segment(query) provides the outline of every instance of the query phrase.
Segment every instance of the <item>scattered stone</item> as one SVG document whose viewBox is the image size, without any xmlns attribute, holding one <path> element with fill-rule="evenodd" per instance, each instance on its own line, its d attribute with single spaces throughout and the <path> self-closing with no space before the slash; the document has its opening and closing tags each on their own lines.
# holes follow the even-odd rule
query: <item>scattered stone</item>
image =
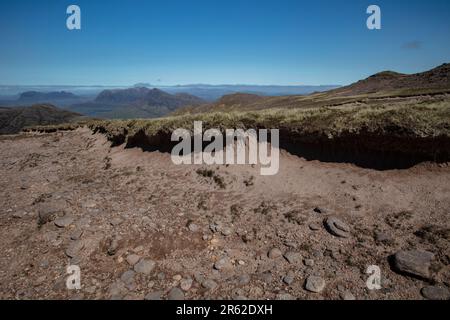
<svg viewBox="0 0 450 320">
<path fill-rule="evenodd" d="M 314 266 L 315 262 L 313 259 L 305 259 L 304 262 L 305 266 L 311 267 Z"/>
<path fill-rule="evenodd" d="M 254 240 L 254 234 L 252 233 L 247 233 L 243 235 L 242 236 L 242 240 L 245 242 L 243 243 L 248 243 Z"/>
<path fill-rule="evenodd" d="M 24 212 L 14 212 L 12 215 L 12 217 L 16 219 L 20 219 L 24 217 L 27 214 Z"/>
<path fill-rule="evenodd" d="M 205 234 L 205 235 L 202 236 L 202 239 L 205 241 L 207 241 L 211 239 L 211 237 L 210 236 Z"/>
<path fill-rule="evenodd" d="M 430 279 L 430 269 L 431 263 L 434 258 L 434 254 L 430 252 L 426 251 L 418 250 L 409 250 L 407 251 L 403 250 L 398 252 L 394 255 L 394 266 L 397 271 L 413 276 L 426 279 Z"/>
<path fill-rule="evenodd" d="M 219 243 L 220 242 L 219 239 L 213 237 L 210 241 L 210 245 L 213 246 L 217 246 Z"/>
<path fill-rule="evenodd" d="M 272 248 L 268 253 L 268 257 L 272 259 L 274 259 L 278 258 L 282 256 L 282 253 L 280 249 L 276 248 Z"/>
<path fill-rule="evenodd" d="M 211 223 L 209 226 L 210 230 L 214 233 L 219 232 L 221 229 L 220 225 L 216 223 Z"/>
<path fill-rule="evenodd" d="M 178 281 L 180 281 L 182 278 L 182 276 L 178 274 L 173 276 L 173 280 Z"/>
<path fill-rule="evenodd" d="M 161 298 L 163 294 L 163 292 L 161 291 L 157 291 L 149 293 L 145 296 L 145 298 L 143 299 L 148 300 L 161 300 Z"/>
<path fill-rule="evenodd" d="M 325 221 L 324 223 L 327 230 L 328 231 L 332 234 L 338 237 L 347 238 L 350 236 L 350 229 L 348 225 L 339 219 L 335 217 L 328 217 Z"/>
<path fill-rule="evenodd" d="M 316 276 L 310 276 L 306 279 L 305 288 L 305 289 L 309 291 L 314 293 L 318 293 L 322 292 L 325 287 L 326 284 L 324 279 L 320 277 Z"/>
<path fill-rule="evenodd" d="M 291 271 L 289 271 L 287 275 L 283 277 L 283 282 L 288 285 L 291 285 L 294 281 L 295 274 Z"/>
<path fill-rule="evenodd" d="M 147 259 L 141 259 L 138 263 L 134 265 L 134 270 L 138 273 L 146 274 L 146 275 L 150 274 L 153 270 L 155 268 L 156 264 L 153 260 Z"/>
<path fill-rule="evenodd" d="M 123 223 L 124 220 L 122 218 L 118 217 L 114 218 L 110 221 L 110 223 L 112 226 L 117 226 Z"/>
<path fill-rule="evenodd" d="M 55 225 L 60 228 L 65 228 L 69 226 L 73 223 L 74 219 L 73 217 L 69 216 L 65 216 L 60 218 L 59 218 L 54 221 Z"/>
<path fill-rule="evenodd" d="M 296 300 L 295 297 L 288 293 L 280 293 L 276 295 L 276 300 L 284 300 L 291 301 Z"/>
<path fill-rule="evenodd" d="M 226 270 L 231 269 L 233 265 L 232 264 L 228 258 L 224 257 L 215 262 L 214 267 L 215 269 L 220 271 L 221 270 Z"/>
<path fill-rule="evenodd" d="M 202 283 L 205 279 L 205 277 L 201 274 L 197 272 L 195 272 L 194 275 L 195 282 L 196 280 L 198 283 Z"/>
<path fill-rule="evenodd" d="M 139 253 L 143 251 L 144 249 L 145 248 L 141 245 L 136 247 L 133 249 L 134 254 L 135 253 Z"/>
<path fill-rule="evenodd" d="M 179 288 L 177 287 L 173 287 L 168 294 L 168 300 L 184 300 L 184 295 L 183 291 Z"/>
<path fill-rule="evenodd" d="M 69 244 L 65 251 L 66 255 L 71 258 L 75 258 L 80 252 L 84 247 L 84 242 L 82 241 L 74 241 L 70 243 Z"/>
<path fill-rule="evenodd" d="M 224 236 L 230 236 L 232 233 L 232 229 L 227 227 L 225 227 L 221 230 L 221 234 Z"/>
<path fill-rule="evenodd" d="M 283 255 L 286 260 L 291 264 L 296 264 L 300 262 L 301 260 L 301 254 L 297 252 L 292 251 L 288 251 Z"/>
<path fill-rule="evenodd" d="M 443 287 L 433 286 L 428 286 L 423 288 L 422 287 L 421 293 L 424 298 L 431 300 L 449 300 L 450 298 L 450 293 L 448 289 Z"/>
<path fill-rule="evenodd" d="M 324 208 L 316 207 L 312 210 L 316 213 L 321 214 L 327 213 L 326 212 L 326 210 Z"/>
<path fill-rule="evenodd" d="M 313 249 L 311 252 L 314 257 L 318 258 L 322 258 L 324 256 L 322 251 L 318 249 Z"/>
<path fill-rule="evenodd" d="M 94 294 L 96 290 L 96 286 L 90 286 L 86 288 L 85 291 L 86 293 L 90 294 Z"/>
<path fill-rule="evenodd" d="M 204 288 L 209 290 L 213 290 L 217 287 L 217 283 L 213 280 L 211 279 L 208 279 L 204 280 L 201 284 L 203 288 L 204 286 Z"/>
<path fill-rule="evenodd" d="M 147 216 L 143 216 L 141 220 L 143 225 L 150 226 L 148 227 L 154 228 L 155 226 L 151 219 Z"/>
<path fill-rule="evenodd" d="M 241 266 L 245 265 L 245 261 L 242 260 L 238 260 L 238 264 Z"/>
<path fill-rule="evenodd" d="M 116 299 L 121 299 L 123 294 L 125 294 L 127 290 L 124 285 L 122 281 L 118 280 L 117 279 L 109 288 L 109 294 L 111 297 L 111 299 L 118 300 Z"/>
<path fill-rule="evenodd" d="M 70 260 L 70 264 L 73 265 L 79 265 L 81 262 L 81 258 L 78 256 L 74 256 L 76 257 L 72 257 Z"/>
<path fill-rule="evenodd" d="M 356 300 L 355 296 L 350 292 L 349 291 L 345 291 L 340 293 L 340 298 L 343 300 Z"/>
<path fill-rule="evenodd" d="M 189 291 L 192 286 L 193 282 L 193 279 L 189 278 L 185 279 L 182 279 L 180 283 L 180 288 L 184 291 Z"/>
<path fill-rule="evenodd" d="M 331 257 L 335 260 L 338 260 L 340 255 L 338 250 L 334 249 L 332 249 L 332 251 L 331 249 L 329 253 L 330 257 Z"/>
<path fill-rule="evenodd" d="M 192 232 L 198 232 L 199 230 L 199 226 L 196 224 L 192 222 L 189 222 L 187 228 L 188 226 L 188 229 Z"/>
<path fill-rule="evenodd" d="M 125 284 L 129 284 L 133 282 L 134 280 L 135 272 L 132 270 L 127 270 L 122 274 L 120 278 Z"/>
<path fill-rule="evenodd" d="M 261 281 L 262 281 L 266 283 L 271 283 L 273 281 L 273 277 L 271 273 L 269 272 L 264 272 L 266 273 L 262 273 L 260 276 Z"/>
<path fill-rule="evenodd" d="M 317 231 L 321 229 L 321 227 L 319 223 L 313 222 L 309 224 L 309 229 L 313 231 Z"/>
<path fill-rule="evenodd" d="M 166 276 L 165 273 L 161 272 L 157 274 L 157 278 L 160 280 L 165 280 Z"/>
<path fill-rule="evenodd" d="M 73 240 L 77 240 L 81 239 L 81 238 L 83 234 L 83 230 L 79 229 L 80 230 L 76 230 L 70 235 L 70 239 Z"/>
<path fill-rule="evenodd" d="M 246 285 L 250 282 L 251 278 L 250 275 L 246 274 L 242 274 L 244 275 L 240 275 L 237 280 L 238 284 L 242 286 L 245 285 Z"/>
<path fill-rule="evenodd" d="M 141 257 L 139 255 L 133 254 L 131 254 L 126 257 L 126 261 L 127 261 L 129 265 L 133 266 L 139 261 Z"/>
<path fill-rule="evenodd" d="M 297 243 L 293 241 L 284 241 L 284 245 L 290 248 L 296 249 L 297 247 Z"/>
</svg>

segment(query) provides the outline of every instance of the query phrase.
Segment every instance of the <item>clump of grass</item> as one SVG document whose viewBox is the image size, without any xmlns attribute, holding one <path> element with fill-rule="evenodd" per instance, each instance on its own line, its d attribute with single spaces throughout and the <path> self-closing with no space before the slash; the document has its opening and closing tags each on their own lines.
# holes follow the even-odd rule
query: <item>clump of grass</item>
<svg viewBox="0 0 450 320">
<path fill-rule="evenodd" d="M 220 187 L 218 188 L 225 189 L 226 187 L 226 186 L 224 178 L 218 175 L 214 175 L 213 178 L 214 182 Z"/>
<path fill-rule="evenodd" d="M 423 137 L 450 136 L 450 100 L 434 103 L 417 105 L 413 104 L 398 105 L 394 103 L 381 106 L 371 107 L 356 105 L 351 105 L 340 107 L 328 107 L 305 109 L 271 109 L 259 111 L 238 112 L 234 111 L 225 113 L 219 112 L 190 115 L 176 116 L 164 118 L 144 120 L 127 120 L 93 121 L 87 125 L 94 130 L 103 132 L 110 136 L 126 133 L 127 136 L 132 136 L 139 132 L 143 132 L 146 136 L 151 137 L 161 133 L 169 133 L 178 128 L 183 128 L 193 131 L 193 121 L 203 121 L 203 129 L 218 128 L 218 129 L 235 128 L 247 129 L 254 128 L 280 129 L 293 132 L 299 135 L 320 135 L 333 138 L 349 132 L 357 134 L 362 131 Z M 396 132 L 389 132 L 396 128 Z"/>
<path fill-rule="evenodd" d="M 198 169 L 196 172 L 197 174 L 202 176 L 206 178 L 212 178 L 215 183 L 222 189 L 224 189 L 226 188 L 226 184 L 224 178 L 217 174 L 212 170 L 208 169 Z"/>
<path fill-rule="evenodd" d="M 214 171 L 209 169 L 207 169 L 201 168 L 203 169 L 199 169 L 195 172 L 199 175 L 201 175 L 201 176 L 210 178 L 214 176 Z"/>
<path fill-rule="evenodd" d="M 249 179 L 244 180 L 244 184 L 246 187 L 253 186 L 254 184 L 254 177 L 253 175 L 248 178 Z"/>
</svg>

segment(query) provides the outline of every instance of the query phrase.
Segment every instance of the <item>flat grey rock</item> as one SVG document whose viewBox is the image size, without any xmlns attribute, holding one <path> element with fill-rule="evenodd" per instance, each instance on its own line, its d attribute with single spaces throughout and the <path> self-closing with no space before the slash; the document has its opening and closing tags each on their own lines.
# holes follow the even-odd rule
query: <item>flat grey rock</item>
<svg viewBox="0 0 450 320">
<path fill-rule="evenodd" d="M 450 299 L 450 293 L 448 289 L 443 287 L 433 286 L 426 286 L 428 287 L 424 287 L 421 291 L 422 296 L 427 299 L 430 300 L 446 300 Z"/>
<path fill-rule="evenodd" d="M 163 294 L 163 292 L 161 291 L 157 291 L 149 293 L 145 296 L 145 298 L 143 299 L 148 300 L 161 300 L 161 298 Z"/>
<path fill-rule="evenodd" d="M 213 290 L 217 287 L 217 283 L 215 281 L 210 279 L 208 279 L 204 280 L 201 284 L 203 288 L 204 286 L 204 288 L 209 290 Z"/>
<path fill-rule="evenodd" d="M 283 281 L 285 284 L 290 285 L 294 282 L 295 274 L 291 271 L 287 273 L 288 274 L 284 276 Z"/>
<path fill-rule="evenodd" d="M 179 288 L 177 287 L 175 287 L 171 289 L 168 295 L 168 300 L 173 300 L 177 301 L 184 300 L 184 295 L 183 291 Z"/>
<path fill-rule="evenodd" d="M 134 281 L 134 277 L 136 273 L 132 270 L 127 270 L 122 274 L 120 279 L 126 284 L 129 284 Z"/>
<path fill-rule="evenodd" d="M 309 291 L 314 293 L 318 293 L 322 292 L 326 285 L 326 283 L 324 279 L 320 277 L 314 276 L 309 276 L 306 281 L 305 285 L 305 289 Z"/>
<path fill-rule="evenodd" d="M 153 270 L 155 268 L 156 264 L 153 260 L 147 259 L 141 259 L 138 263 L 134 265 L 134 270 L 138 273 L 146 274 L 146 275 L 150 274 Z"/>
<path fill-rule="evenodd" d="M 139 255 L 133 254 L 131 254 L 126 257 L 126 261 L 127 261 L 129 265 L 134 266 L 139 261 L 141 257 Z"/>
<path fill-rule="evenodd" d="M 215 269 L 220 271 L 221 270 L 228 270 L 232 268 L 233 266 L 228 258 L 224 257 L 226 258 L 222 258 L 215 262 L 214 267 Z"/>
<path fill-rule="evenodd" d="M 302 258 L 300 253 L 292 251 L 288 251 L 283 255 L 286 260 L 291 264 L 297 264 L 301 262 Z"/>
<path fill-rule="evenodd" d="M 394 255 L 394 266 L 397 271 L 404 273 L 408 275 L 426 279 L 430 279 L 430 267 L 432 262 L 434 258 L 434 254 L 430 252 L 426 251 L 418 250 L 401 250 Z"/>
<path fill-rule="evenodd" d="M 68 227 L 69 226 L 73 223 L 74 219 L 73 217 L 69 216 L 66 216 L 59 218 L 54 221 L 54 223 L 57 227 L 62 228 Z"/>
<path fill-rule="evenodd" d="M 278 258 L 282 256 L 282 253 L 280 249 L 276 248 L 272 248 L 268 253 L 268 257 L 272 259 L 274 259 Z"/>
<path fill-rule="evenodd" d="M 333 235 L 338 237 L 347 238 L 350 236 L 350 227 L 345 223 L 339 219 L 335 217 L 328 217 L 325 221 L 324 223 L 327 230 L 329 232 Z"/>
<path fill-rule="evenodd" d="M 296 300 L 296 298 L 290 294 L 288 293 L 281 293 L 277 294 L 277 295 L 275 299 L 278 300 L 282 300 L 291 301 Z"/>
<path fill-rule="evenodd" d="M 71 258 L 75 258 L 80 252 L 84 247 L 84 242 L 82 241 L 74 241 L 69 244 L 70 245 L 66 248 L 65 252 L 67 256 Z"/>
</svg>

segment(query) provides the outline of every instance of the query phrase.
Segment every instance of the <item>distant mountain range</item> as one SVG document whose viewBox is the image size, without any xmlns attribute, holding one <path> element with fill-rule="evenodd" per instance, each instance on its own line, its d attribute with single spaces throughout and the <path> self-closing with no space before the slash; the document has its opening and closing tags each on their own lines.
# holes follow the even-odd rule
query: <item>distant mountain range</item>
<svg viewBox="0 0 450 320">
<path fill-rule="evenodd" d="M 155 88 L 151 89 L 142 87 L 138 88 L 134 88 L 110 90 L 104 90 L 96 97 L 94 101 L 74 105 L 70 106 L 70 110 L 78 112 L 93 117 L 126 119 L 133 118 L 151 118 L 164 116 L 174 111 L 179 108 L 187 106 L 197 106 L 205 103 L 205 101 L 195 96 L 185 93 L 171 94 Z"/>
<path fill-rule="evenodd" d="M 409 75 L 388 71 L 381 72 L 350 85 L 342 87 L 330 86 L 273 86 L 225 85 L 221 86 L 198 84 L 194 85 L 166 87 L 164 91 L 159 88 L 149 88 L 144 84 L 136 85 L 130 88 L 113 88 L 100 90 L 97 95 L 82 96 L 64 90 L 48 92 L 26 91 L 15 97 L 0 101 L 0 105 L 7 106 L 14 106 L 49 103 L 66 109 L 73 112 L 91 117 L 117 119 L 148 118 L 162 117 L 171 114 L 193 113 L 214 111 L 253 110 L 272 108 L 308 108 L 337 105 L 353 102 L 368 98 L 374 98 L 408 96 L 441 93 L 450 93 L 450 64 L 444 64 L 429 71 Z M 220 98 L 211 100 L 220 94 Z"/>
<path fill-rule="evenodd" d="M 348 86 L 343 87 L 323 92 L 319 92 L 308 95 L 300 96 L 279 96 L 269 97 L 247 94 L 233 94 L 224 96 L 216 102 L 206 104 L 196 107 L 188 107 L 177 110 L 175 114 L 208 112 L 215 111 L 254 110 L 273 108 L 310 108 L 326 106 L 335 106 L 359 101 L 367 99 L 375 99 L 405 97 L 418 95 L 441 94 L 450 94 L 450 64 L 445 64 L 428 71 L 409 75 L 388 71 L 378 73 Z"/>
<path fill-rule="evenodd" d="M 34 105 L 29 107 L 13 107 L 15 108 L 0 107 L 0 134 L 12 134 L 20 132 L 24 128 L 28 126 L 43 125 L 51 125 L 65 123 L 77 120 L 83 117 L 79 114 L 65 110 L 63 110 L 51 105 Z"/>
<path fill-rule="evenodd" d="M 211 85 L 203 84 L 172 86 L 166 87 L 162 90 L 158 88 L 147 88 L 151 84 L 141 83 L 129 88 L 117 88 L 105 89 L 101 87 L 96 87 L 86 95 L 87 87 L 73 87 L 84 95 L 80 95 L 67 91 L 67 86 L 62 91 L 48 91 L 44 92 L 33 90 L 23 92 L 13 96 L 0 96 L 0 106 L 10 107 L 37 104 L 50 104 L 62 107 L 68 110 L 93 117 L 117 119 L 144 118 L 151 118 L 164 116 L 184 107 L 195 107 L 215 101 L 225 95 L 237 93 L 241 95 L 259 96 L 296 95 L 323 91 L 336 88 L 338 86 L 268 86 L 246 85 Z M 14 92 L 19 88 L 15 86 L 5 87 L 0 87 L 0 92 Z M 57 87 L 37 87 L 44 89 L 54 89 Z M 98 89 L 103 89 L 94 94 Z"/>
<path fill-rule="evenodd" d="M 340 87 L 335 85 L 311 86 L 306 85 L 290 86 L 266 85 L 220 85 L 198 84 L 168 86 L 154 85 L 147 83 L 136 83 L 132 88 L 156 88 L 171 94 L 184 93 L 193 95 L 207 101 L 212 102 L 220 98 L 224 95 L 236 93 L 247 93 L 268 96 L 302 95 L 334 89 Z M 70 92 L 81 98 L 88 100 L 92 100 L 100 93 L 105 90 L 127 89 L 131 87 L 119 86 L 5 86 L 0 85 L 0 99 L 5 103 L 12 100 L 17 100 L 20 94 L 26 91 L 49 92 L 65 91 Z"/>
<path fill-rule="evenodd" d="M 60 106 L 68 106 L 72 104 L 79 103 L 86 100 L 72 93 L 64 91 L 50 92 L 27 91 L 20 94 L 19 98 L 16 102 L 21 105 L 43 103 L 56 104 Z"/>
</svg>

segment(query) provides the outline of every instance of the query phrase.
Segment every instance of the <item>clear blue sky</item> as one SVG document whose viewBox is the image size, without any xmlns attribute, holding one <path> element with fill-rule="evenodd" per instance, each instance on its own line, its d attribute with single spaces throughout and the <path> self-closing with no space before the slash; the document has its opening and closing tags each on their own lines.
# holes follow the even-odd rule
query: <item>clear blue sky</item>
<svg viewBox="0 0 450 320">
<path fill-rule="evenodd" d="M 450 1 L 446 0 L 353 0 L 338 1 L 264 0 L 183 0 L 179 1 L 141 0 L 1 0 L 0 8 L 0 84 L 44 85 L 75 84 L 131 85 L 138 82 L 149 82 L 153 84 L 185 84 L 192 83 L 231 84 L 346 84 L 380 71 L 389 69 L 409 73 L 423 71 L 450 60 Z M 382 10 L 382 31 L 369 31 L 366 27 L 366 7 L 371 4 L 378 4 Z M 66 27 L 66 7 L 71 4 L 80 5 L 82 13 L 82 31 L 69 31 Z"/>
</svg>

